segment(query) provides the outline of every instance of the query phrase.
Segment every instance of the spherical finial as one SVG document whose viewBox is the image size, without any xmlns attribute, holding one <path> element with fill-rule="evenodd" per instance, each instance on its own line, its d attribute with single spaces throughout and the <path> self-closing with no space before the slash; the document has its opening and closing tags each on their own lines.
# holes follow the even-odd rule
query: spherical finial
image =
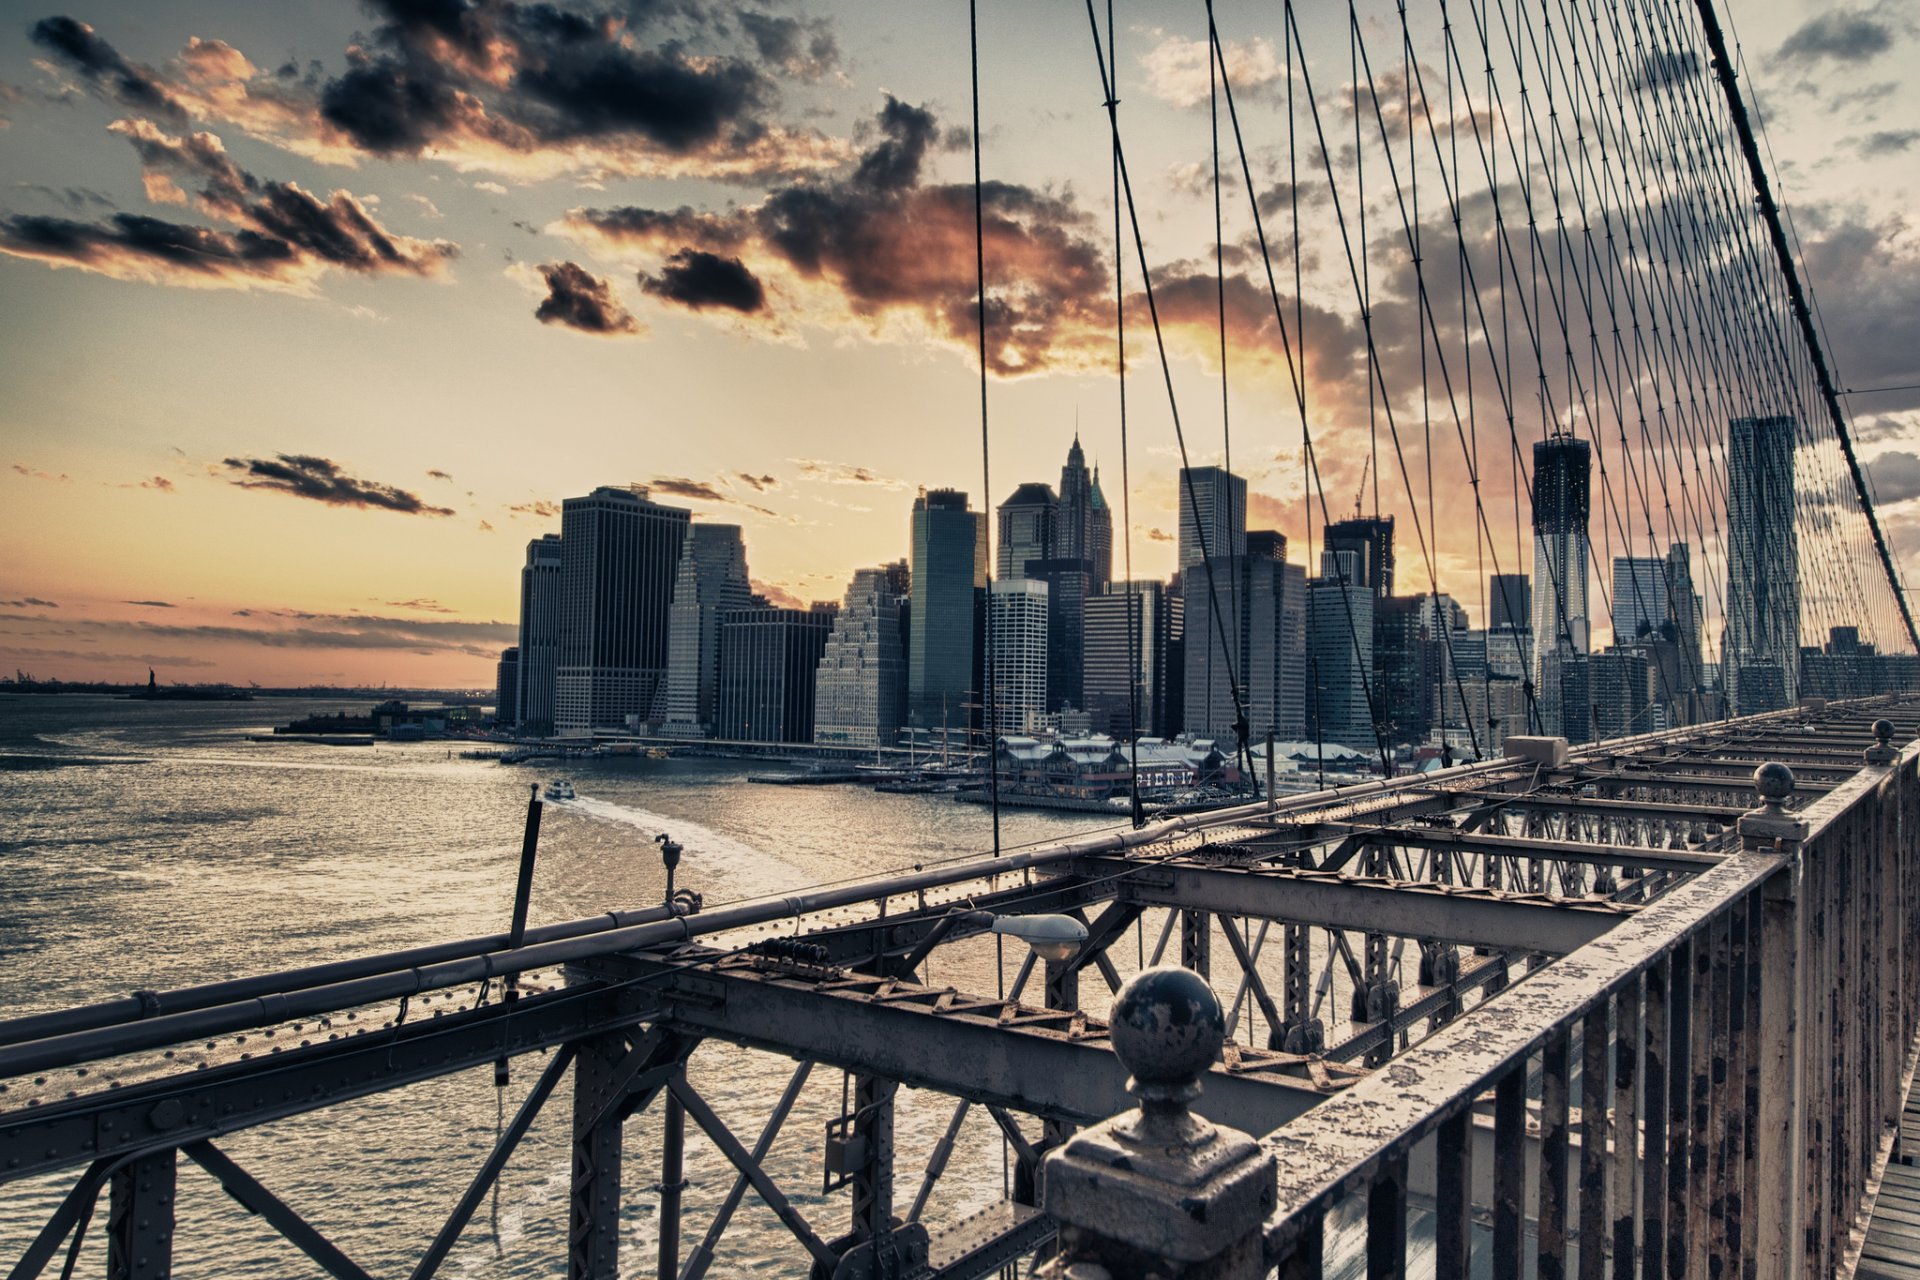
<svg viewBox="0 0 1920 1280">
<path fill-rule="evenodd" d="M 1889 719 L 1881 718 L 1873 723 L 1872 730 L 1876 738 L 1881 745 L 1890 745 L 1895 731 L 1895 726 Z"/>
<path fill-rule="evenodd" d="M 1112 1008 L 1110 1034 L 1115 1052 L 1132 1076 L 1127 1089 L 1144 1102 L 1183 1103 L 1200 1094 L 1199 1076 L 1210 1066 L 1223 1044 L 1226 1032 L 1223 1011 L 1213 991 L 1197 973 L 1177 966 L 1163 965 L 1141 971 L 1122 987 Z"/>
<path fill-rule="evenodd" d="M 1762 799 L 1772 807 L 1779 807 L 1792 795 L 1795 788 L 1794 775 L 1789 767 L 1779 762 L 1770 762 L 1757 767 L 1753 776 L 1755 786 Z"/>
</svg>

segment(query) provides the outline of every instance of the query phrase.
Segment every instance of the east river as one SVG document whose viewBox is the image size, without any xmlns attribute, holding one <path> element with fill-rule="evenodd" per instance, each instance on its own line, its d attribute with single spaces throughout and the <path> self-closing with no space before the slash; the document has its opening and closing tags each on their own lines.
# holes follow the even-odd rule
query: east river
<svg viewBox="0 0 1920 1280">
<path fill-rule="evenodd" d="M 882 795 L 860 787 L 782 787 L 747 783 L 744 763 L 690 759 L 609 761 L 513 767 L 460 758 L 460 743 L 345 746 L 250 742 L 249 736 L 315 711 L 364 710 L 364 704 L 273 699 L 239 703 L 151 703 L 85 696 L 0 695 L 0 987 L 7 1016 L 500 931 L 509 919 L 528 784 L 565 773 L 581 798 L 546 809 L 530 917 L 535 925 L 659 902 L 664 880 L 654 836 L 665 830 L 687 848 L 678 883 L 702 892 L 707 906 L 988 850 L 992 838 L 988 811 L 941 796 Z M 406 1275 L 493 1144 L 501 1104 L 510 1117 L 543 1061 L 523 1058 L 503 1099 L 485 1067 L 222 1138 L 221 1147 L 375 1276 Z M 546 1277 L 564 1274 L 569 1108 L 562 1094 L 542 1115 L 506 1170 L 496 1215 L 483 1208 L 440 1273 L 452 1277 Z M 321 1270 L 184 1159 L 180 1161 L 176 1277 L 308 1277 Z M 821 1195 L 820 1142 L 824 1123 L 841 1112 L 841 1072 L 818 1068 L 768 1162 L 774 1177 L 827 1238 L 846 1229 L 846 1194 Z M 790 1061 L 709 1041 L 693 1055 L 688 1075 L 719 1114 L 750 1144 L 793 1067 Z M 651 1276 L 657 1237 L 658 1118 L 642 1114 L 628 1124 L 622 1274 Z M 976 1108 L 926 1218 L 934 1226 L 1000 1198 L 1003 1163 L 991 1120 Z M 710 1275 L 806 1275 L 806 1256 L 752 1194 L 747 1195 Z M 0 1265 L 17 1259 L 80 1172 L 0 1185 Z M 944 1098 L 902 1091 L 896 1200 L 903 1213 L 953 1108 Z M 733 1180 L 724 1159 L 689 1125 L 685 1234 L 692 1245 Z M 1010 846 L 1090 829 L 1098 815 L 1007 812 L 1001 839 Z M 104 1275 L 103 1201 L 75 1275 Z M 992 986 L 993 971 L 965 976 Z"/>
</svg>

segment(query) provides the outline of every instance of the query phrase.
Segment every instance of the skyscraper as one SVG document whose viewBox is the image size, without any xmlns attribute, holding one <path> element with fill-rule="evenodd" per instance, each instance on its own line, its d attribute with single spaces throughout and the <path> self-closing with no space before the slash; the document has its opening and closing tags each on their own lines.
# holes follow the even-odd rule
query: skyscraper
<svg viewBox="0 0 1920 1280">
<path fill-rule="evenodd" d="M 598 728 L 624 728 L 628 715 L 647 715 L 666 671 L 668 625 L 673 585 L 692 513 L 650 501 L 643 486 L 602 487 L 585 496 L 565 499 L 562 510 L 562 623 L 555 683 L 555 727 L 561 734 L 586 734 Z"/>
<path fill-rule="evenodd" d="M 1727 502 L 1728 574 L 1724 660 L 1727 693 L 1733 714 L 1750 714 L 1793 706 L 1798 699 L 1799 608 L 1798 552 L 1795 525 L 1795 419 L 1785 416 L 1733 419 L 1729 429 Z"/>
<path fill-rule="evenodd" d="M 655 732 L 676 736 L 703 737 L 711 736 L 720 659 L 719 616 L 722 611 L 749 607 L 752 595 L 740 526 L 701 524 L 691 526 L 677 569 L 669 622 L 668 671 L 653 713 Z"/>
<path fill-rule="evenodd" d="M 993 694 L 988 730 L 994 735 L 1036 733 L 1048 706 L 1048 584 L 1032 579 L 1010 579 L 990 584 L 990 643 L 992 648 Z"/>
<path fill-rule="evenodd" d="M 1587 442 L 1559 432 L 1549 439 L 1536 442 L 1533 449 L 1533 609 L 1534 681 L 1545 732 L 1559 734 L 1561 705 L 1570 694 L 1560 676 L 1573 668 L 1548 660 L 1555 654 L 1586 654 L 1591 646 L 1588 587 L 1590 446 Z"/>
<path fill-rule="evenodd" d="M 1364 518 L 1357 517 L 1327 524 L 1324 531 L 1324 547 L 1330 551 L 1354 553 L 1356 569 L 1354 584 L 1367 587 L 1380 599 L 1393 595 L 1394 573 L 1393 516 Z"/>
<path fill-rule="evenodd" d="M 1111 516 L 1099 487 L 1097 473 L 1090 473 L 1085 464 L 1084 453 L 1076 433 L 1061 475 L 1053 541 L 1053 558 L 1087 561 L 1092 593 L 1102 591 L 1111 577 Z"/>
<path fill-rule="evenodd" d="M 871 747 L 894 745 L 906 714 L 907 662 L 907 620 L 911 587 L 906 562 L 856 571 L 821 657 L 816 678 L 814 742 L 824 745 Z"/>
<path fill-rule="evenodd" d="M 1300 597 L 1305 574 L 1288 572 L 1285 537 L 1273 531 L 1252 531 L 1244 536 L 1245 555 L 1215 559 L 1210 591 L 1204 569 L 1188 573 L 1187 640 L 1184 650 L 1184 728 L 1188 733 L 1221 740 L 1227 748 L 1237 747 L 1234 730 L 1237 713 L 1245 711 L 1250 742 L 1272 730 L 1281 737 L 1298 736 L 1304 726 L 1305 640 L 1304 602 Z"/>
<path fill-rule="evenodd" d="M 1053 558 L 1058 503 L 1051 488 L 1041 483 L 1027 483 L 1019 486 L 998 508 L 998 537 L 995 577 L 1003 580 L 1030 577 L 1029 562 Z"/>
<path fill-rule="evenodd" d="M 1489 615 L 1488 628 L 1527 629 L 1531 627 L 1532 611 L 1530 580 L 1527 574 L 1520 573 L 1490 575 L 1488 589 Z"/>
<path fill-rule="evenodd" d="M 1359 572 L 1354 552 L 1323 552 L 1321 576 L 1308 582 L 1307 651 L 1307 715 L 1309 736 L 1370 750 L 1376 746 L 1370 705 L 1373 670 L 1373 591 L 1355 581 Z"/>
<path fill-rule="evenodd" d="M 1616 556 L 1613 560 L 1611 590 L 1613 644 L 1630 645 L 1640 638 L 1659 638 L 1670 620 L 1666 577 L 1668 564 L 1667 557 Z"/>
<path fill-rule="evenodd" d="M 1170 622 L 1169 593 L 1160 581 L 1110 582 L 1105 593 L 1088 598 L 1086 610 L 1084 675 L 1086 708 L 1092 715 L 1095 729 L 1123 739 L 1133 731 L 1144 737 L 1163 737 L 1176 728 L 1167 721 L 1166 696 Z"/>
<path fill-rule="evenodd" d="M 521 577 L 519 633 L 519 669 L 515 712 L 509 717 L 527 733 L 545 735 L 554 731 L 556 670 L 563 619 L 562 542 L 560 535 L 549 534 L 529 542 Z"/>
<path fill-rule="evenodd" d="M 510 647 L 501 652 L 496 671 L 495 725 L 504 725 L 511 722 L 518 699 L 519 651 L 517 647 Z"/>
<path fill-rule="evenodd" d="M 987 582 L 987 533 L 985 513 L 971 512 L 965 492 L 941 489 L 921 493 L 913 507 L 911 530 L 911 605 L 909 651 L 909 720 L 914 729 L 956 732 L 963 738 L 972 724 L 971 709 L 981 701 L 979 626 L 983 606 L 979 598 Z"/>
<path fill-rule="evenodd" d="M 1208 466 L 1181 470 L 1179 480 L 1178 566 L 1183 575 L 1186 595 L 1190 605 L 1196 591 L 1203 588 L 1204 571 L 1198 569 L 1206 556 L 1219 559 L 1246 554 L 1246 481 L 1220 468 Z"/>
<path fill-rule="evenodd" d="M 816 672 L 834 623 L 835 607 L 818 605 L 808 610 L 755 607 L 720 612 L 720 676 L 716 702 L 716 736 L 732 740 L 803 743 L 814 740 Z"/>
</svg>

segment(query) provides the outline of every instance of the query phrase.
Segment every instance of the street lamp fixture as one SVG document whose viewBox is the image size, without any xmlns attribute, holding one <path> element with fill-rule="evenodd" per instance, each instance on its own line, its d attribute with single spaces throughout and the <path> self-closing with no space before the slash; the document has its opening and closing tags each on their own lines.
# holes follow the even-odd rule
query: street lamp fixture
<svg viewBox="0 0 1920 1280">
<path fill-rule="evenodd" d="M 1021 939 L 1043 960 L 1053 963 L 1063 963 L 1073 956 L 1089 935 L 1085 925 L 1069 916 L 1054 914 L 996 916 L 992 925 L 992 932 Z"/>
</svg>

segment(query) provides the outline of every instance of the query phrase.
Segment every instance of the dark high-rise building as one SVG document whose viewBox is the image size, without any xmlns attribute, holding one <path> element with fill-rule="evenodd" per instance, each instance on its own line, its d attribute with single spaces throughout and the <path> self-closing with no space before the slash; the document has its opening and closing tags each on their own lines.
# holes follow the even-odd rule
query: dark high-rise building
<svg viewBox="0 0 1920 1280">
<path fill-rule="evenodd" d="M 1394 573 L 1394 517 L 1369 517 L 1357 517 L 1327 524 L 1324 531 L 1324 548 L 1332 551 L 1353 553 L 1356 568 L 1353 585 L 1366 586 L 1378 599 L 1393 595 Z"/>
<path fill-rule="evenodd" d="M 1530 580 L 1527 574 L 1520 573 L 1490 575 L 1488 581 L 1488 629 L 1505 628 L 1516 630 L 1531 629 L 1532 607 Z"/>
<path fill-rule="evenodd" d="M 556 672 L 563 619 L 562 542 L 560 535 L 550 534 L 529 542 L 521 579 L 518 647 L 520 655 L 515 707 L 508 717 L 527 733 L 542 735 L 554 732 Z"/>
<path fill-rule="evenodd" d="M 911 587 L 906 562 L 857 570 L 821 657 L 816 681 L 814 742 L 824 745 L 867 747 L 893 746 L 906 717 L 907 663 L 907 625 Z"/>
<path fill-rule="evenodd" d="M 1207 588 L 1205 570 L 1195 569 L 1185 576 L 1192 587 L 1185 602 L 1187 643 L 1184 649 L 1184 729 L 1235 747 L 1236 681 L 1251 741 L 1263 738 L 1270 729 L 1282 738 L 1298 737 L 1304 727 L 1305 643 L 1304 574 L 1288 574 L 1285 537 L 1272 531 L 1254 531 L 1245 535 L 1246 554 L 1214 561 L 1211 592 Z"/>
<path fill-rule="evenodd" d="M 1732 713 L 1744 715 L 1793 706 L 1798 697 L 1799 616 L 1798 552 L 1795 525 L 1795 418 L 1784 416 L 1733 419 L 1728 435 L 1727 532 L 1728 583 L 1723 657 L 1727 693 Z"/>
<path fill-rule="evenodd" d="M 1534 680 L 1545 732 L 1561 733 L 1559 717 L 1565 695 L 1561 674 L 1571 669 L 1563 665 L 1555 666 L 1556 679 L 1547 680 L 1548 657 L 1555 653 L 1584 654 L 1590 650 L 1589 573 L 1589 515 L 1590 449 L 1589 443 L 1562 433 L 1533 445 L 1533 606 Z"/>
<path fill-rule="evenodd" d="M 1366 750 L 1376 746 L 1370 696 L 1374 669 L 1373 638 L 1374 593 L 1356 581 L 1359 571 L 1355 552 L 1328 552 L 1323 552 L 1321 576 L 1308 582 L 1307 647 L 1307 727 L 1309 736 Z"/>
<path fill-rule="evenodd" d="M 598 728 L 624 728 L 628 716 L 646 716 L 666 674 L 669 622 L 673 585 L 692 513 L 650 501 L 643 486 L 604 486 L 583 497 L 565 499 L 562 511 L 562 573 L 563 617 L 556 673 L 556 729 L 563 734 L 587 734 Z"/>
<path fill-rule="evenodd" d="M 1049 619 L 1048 682 L 1048 710 L 1067 708 L 1084 709 L 1084 621 L 1087 602 L 1094 588 L 1089 561 L 1082 559 L 1030 560 L 1028 577 L 1046 584 Z"/>
<path fill-rule="evenodd" d="M 981 625 L 988 553 L 986 515 L 969 510 L 966 493 L 942 489 L 923 492 L 914 502 L 911 533 L 911 591 L 908 698 L 910 725 L 921 730 L 958 732 L 962 738 L 975 722 L 974 712 L 982 701 Z"/>
<path fill-rule="evenodd" d="M 1246 481 L 1220 468 L 1208 466 L 1181 470 L 1179 481 L 1178 567 L 1183 573 L 1186 597 L 1190 604 L 1196 591 L 1203 588 L 1204 571 L 1198 568 L 1206 556 L 1221 560 L 1246 553 Z"/>
<path fill-rule="evenodd" d="M 740 526 L 699 524 L 691 526 L 678 566 L 669 623 L 668 671 L 652 715 L 656 732 L 677 736 L 710 737 L 715 707 L 720 656 L 719 617 L 723 611 L 750 607 L 752 596 Z"/>
<path fill-rule="evenodd" d="M 1379 734 L 1393 745 L 1423 742 L 1432 728 L 1432 714 L 1446 643 L 1435 631 L 1430 596 L 1376 598 L 1374 602 L 1373 635 L 1374 714 Z"/>
<path fill-rule="evenodd" d="M 497 665 L 496 678 L 495 725 L 504 725 L 512 722 L 513 710 L 517 703 L 520 649 L 511 647 L 502 651 Z"/>
<path fill-rule="evenodd" d="M 831 605 L 818 605 L 810 609 L 750 608 L 723 611 L 719 616 L 721 649 L 715 736 L 731 740 L 801 743 L 812 742 L 815 730 L 816 672 L 834 624 L 836 609 Z"/>
<path fill-rule="evenodd" d="M 1087 562 L 1093 592 L 1100 592 L 1111 579 L 1112 530 L 1111 515 L 1099 486 L 1097 472 L 1088 472 L 1077 432 L 1062 470 L 1055 518 L 1052 558 Z"/>
<path fill-rule="evenodd" d="M 1053 559 L 1058 504 L 1050 487 L 1039 483 L 1021 484 L 998 508 L 998 538 L 995 578 L 1002 580 L 1030 577 L 1029 562 Z"/>
<path fill-rule="evenodd" d="M 1164 737 L 1177 727 L 1167 720 L 1168 655 L 1171 623 L 1168 591 L 1163 583 L 1152 581 L 1110 583 L 1105 593 L 1088 598 L 1085 619 L 1084 695 L 1095 729 L 1125 740 L 1132 731 L 1143 737 Z"/>
</svg>

